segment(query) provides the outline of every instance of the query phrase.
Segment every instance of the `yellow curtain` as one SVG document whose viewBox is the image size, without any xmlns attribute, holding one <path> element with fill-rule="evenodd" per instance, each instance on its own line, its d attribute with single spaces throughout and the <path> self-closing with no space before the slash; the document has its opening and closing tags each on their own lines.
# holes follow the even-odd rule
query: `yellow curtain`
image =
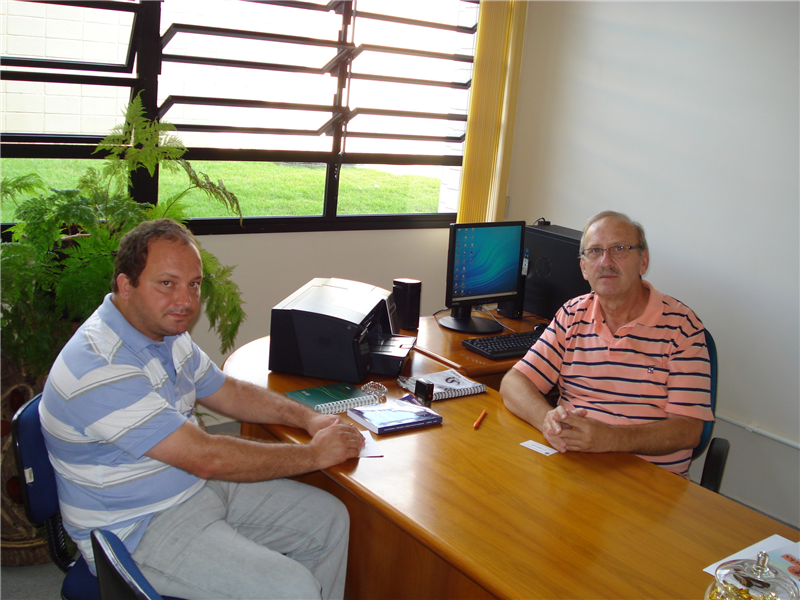
<svg viewBox="0 0 800 600">
<path fill-rule="evenodd" d="M 470 102 L 457 218 L 458 222 L 482 222 L 502 220 L 505 212 L 508 172 L 513 140 L 513 134 L 527 3 L 523 0 L 483 0 L 480 6 Z"/>
</svg>

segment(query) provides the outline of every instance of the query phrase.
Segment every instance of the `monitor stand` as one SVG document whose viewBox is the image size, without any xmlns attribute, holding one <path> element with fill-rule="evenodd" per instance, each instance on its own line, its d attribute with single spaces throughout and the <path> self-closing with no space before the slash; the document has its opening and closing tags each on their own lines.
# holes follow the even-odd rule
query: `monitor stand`
<svg viewBox="0 0 800 600">
<path fill-rule="evenodd" d="M 439 325 L 446 328 L 463 333 L 477 334 L 500 333 L 503 329 L 502 325 L 491 319 L 471 316 L 472 306 L 460 306 L 451 308 L 451 315 L 443 317 L 438 321 Z"/>
</svg>

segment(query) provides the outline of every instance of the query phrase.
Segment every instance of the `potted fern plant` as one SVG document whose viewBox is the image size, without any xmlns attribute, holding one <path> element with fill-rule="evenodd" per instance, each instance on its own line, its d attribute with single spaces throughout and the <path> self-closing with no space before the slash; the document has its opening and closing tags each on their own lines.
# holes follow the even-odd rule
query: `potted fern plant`
<svg viewBox="0 0 800 600">
<path fill-rule="evenodd" d="M 117 247 L 122 236 L 144 220 L 166 217 L 185 223 L 185 206 L 181 201 L 191 190 L 199 190 L 241 218 L 238 198 L 220 182 L 212 182 L 206 174 L 196 172 L 182 156 L 187 150 L 173 133 L 175 126 L 146 118 L 141 100 L 138 96 L 126 108 L 124 123 L 116 126 L 94 151 L 107 153 L 101 166 L 88 168 L 73 189 L 47 190 L 37 174 L 2 181 L 2 202 L 15 202 L 17 224 L 12 227 L 12 241 L 1 245 L 2 290 L 0 300 L 3 356 L 9 358 L 16 367 L 24 366 L 29 375 L 46 374 L 55 357 L 74 329 L 94 311 L 109 290 Z M 206 314 L 212 329 L 219 335 L 223 355 L 232 348 L 240 325 L 245 318 L 239 288 L 231 279 L 232 267 L 223 266 L 210 252 L 201 250 L 204 268 L 202 295 Z M 163 199 L 156 205 L 138 202 L 130 196 L 130 176 L 136 169 L 146 169 L 152 176 L 157 165 L 163 170 L 183 170 L 187 178 L 187 186 L 174 197 Z M 39 192 L 23 201 L 16 201 L 21 195 Z"/>
</svg>

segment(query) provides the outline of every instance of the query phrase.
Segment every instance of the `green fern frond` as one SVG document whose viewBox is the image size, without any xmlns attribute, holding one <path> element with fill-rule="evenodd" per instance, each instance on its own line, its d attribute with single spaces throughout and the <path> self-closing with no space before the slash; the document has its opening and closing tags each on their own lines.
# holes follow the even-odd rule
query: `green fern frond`
<svg viewBox="0 0 800 600">
<path fill-rule="evenodd" d="M 33 194 L 40 190 L 45 190 L 46 186 L 40 177 L 36 174 L 28 174 L 13 178 L 3 177 L 0 181 L 0 201 L 4 203 L 10 201 L 16 203 L 16 196 L 23 194 Z"/>
<path fill-rule="evenodd" d="M 160 199 L 158 205 L 148 205 L 147 212 L 147 220 L 153 220 L 161 218 L 169 218 L 181 223 L 185 223 L 189 218 L 187 215 L 188 207 L 178 199 L 183 194 L 167 199 Z"/>
<path fill-rule="evenodd" d="M 105 189 L 106 184 L 104 182 L 105 175 L 93 167 L 88 167 L 84 173 L 78 179 L 76 186 L 79 189 L 90 194 L 97 193 L 101 190 Z"/>
<path fill-rule="evenodd" d="M 246 318 L 245 312 L 242 308 L 241 292 L 237 284 L 230 278 L 234 267 L 224 266 L 212 255 L 205 250 L 201 250 L 201 257 L 203 261 L 204 278 L 201 289 L 205 312 L 210 325 L 218 334 L 220 338 L 220 352 L 224 354 L 233 349 L 237 332 Z"/>
<path fill-rule="evenodd" d="M 142 204 L 135 201 L 126 195 L 115 195 L 107 197 L 107 201 L 103 208 L 102 215 L 106 229 L 112 232 L 119 233 L 120 237 L 146 219 L 148 205 Z"/>
<path fill-rule="evenodd" d="M 93 236 L 76 239 L 74 244 L 63 250 L 64 256 L 60 263 L 61 272 L 55 286 L 56 310 L 66 315 L 69 320 L 82 323 L 101 304 L 106 294 L 110 292 L 110 285 L 113 274 L 115 255 L 119 240 L 108 231 L 98 231 Z"/>
<path fill-rule="evenodd" d="M 102 150 L 106 151 L 120 158 L 126 147 L 130 146 L 133 142 L 134 130 L 140 122 L 146 119 L 144 106 L 141 97 L 141 92 L 131 101 L 123 112 L 124 119 L 122 123 L 115 125 L 110 132 L 98 145 L 94 152 L 98 152 Z"/>
<path fill-rule="evenodd" d="M 80 192 L 76 190 L 61 190 L 46 198 L 42 196 L 31 198 L 21 204 L 15 214 L 18 223 L 13 229 L 13 240 L 31 245 L 39 253 L 48 253 L 58 246 L 63 235 L 63 228 L 55 209 L 59 205 L 58 198 L 62 195 L 70 200 L 80 196 Z M 85 210 L 84 206 L 79 205 L 74 207 L 75 212 L 79 214 Z"/>
<path fill-rule="evenodd" d="M 0 345 L 2 345 L 4 357 L 9 357 L 12 363 L 19 365 L 24 361 L 34 375 L 47 372 L 56 355 L 71 334 L 70 326 L 53 308 L 53 289 L 59 275 L 56 254 L 51 251 L 41 252 L 26 242 L 14 242 L 0 244 L 0 269 L 3 273 L 3 284 L 0 288 Z"/>
<path fill-rule="evenodd" d="M 33 301 L 36 291 L 28 282 L 35 281 L 45 290 L 52 290 L 56 278 L 57 270 L 56 263 L 57 259 L 53 251 L 39 253 L 36 248 L 26 243 L 10 242 L 0 245 L 0 272 L 13 274 L 13 276 L 3 278 L 3 284 L 0 290 L 1 303 L 4 308 L 21 305 L 25 305 Z"/>
<path fill-rule="evenodd" d="M 100 142 L 94 152 L 106 151 L 112 161 L 122 161 L 128 174 L 141 167 L 146 168 L 149 174 L 153 175 L 157 166 L 163 161 L 178 160 L 187 150 L 177 137 L 169 134 L 176 129 L 172 124 L 156 120 L 150 121 L 145 114 L 140 92 L 131 102 L 125 112 L 125 122 L 112 128 L 112 132 Z M 109 168 L 116 173 L 119 167 L 113 166 Z"/>
<path fill-rule="evenodd" d="M 215 183 L 204 173 L 197 173 L 193 168 L 188 161 L 182 159 L 176 162 L 184 169 L 193 187 L 201 190 L 211 199 L 220 203 L 225 207 L 227 211 L 238 215 L 241 221 L 243 217 L 239 201 L 235 194 L 231 192 L 227 189 L 222 181 Z"/>
</svg>

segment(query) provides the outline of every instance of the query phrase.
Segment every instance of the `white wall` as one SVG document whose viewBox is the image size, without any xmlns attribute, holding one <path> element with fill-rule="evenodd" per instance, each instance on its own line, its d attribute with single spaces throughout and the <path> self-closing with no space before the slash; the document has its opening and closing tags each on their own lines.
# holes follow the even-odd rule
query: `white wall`
<svg viewBox="0 0 800 600">
<path fill-rule="evenodd" d="M 799 261 L 800 212 L 799 64 L 798 2 L 586 2 L 530 2 L 509 188 L 509 219 L 535 220 L 543 215 L 556 224 L 581 229 L 586 219 L 603 209 L 621 210 L 644 225 L 652 251 L 649 278 L 657 288 L 690 305 L 713 333 L 719 349 L 718 415 L 761 429 L 797 444 L 800 440 Z M 800 454 L 798 450 L 724 423 L 715 432 L 730 438 L 733 446 L 721 492 L 789 523 L 800 526 Z"/>
</svg>

